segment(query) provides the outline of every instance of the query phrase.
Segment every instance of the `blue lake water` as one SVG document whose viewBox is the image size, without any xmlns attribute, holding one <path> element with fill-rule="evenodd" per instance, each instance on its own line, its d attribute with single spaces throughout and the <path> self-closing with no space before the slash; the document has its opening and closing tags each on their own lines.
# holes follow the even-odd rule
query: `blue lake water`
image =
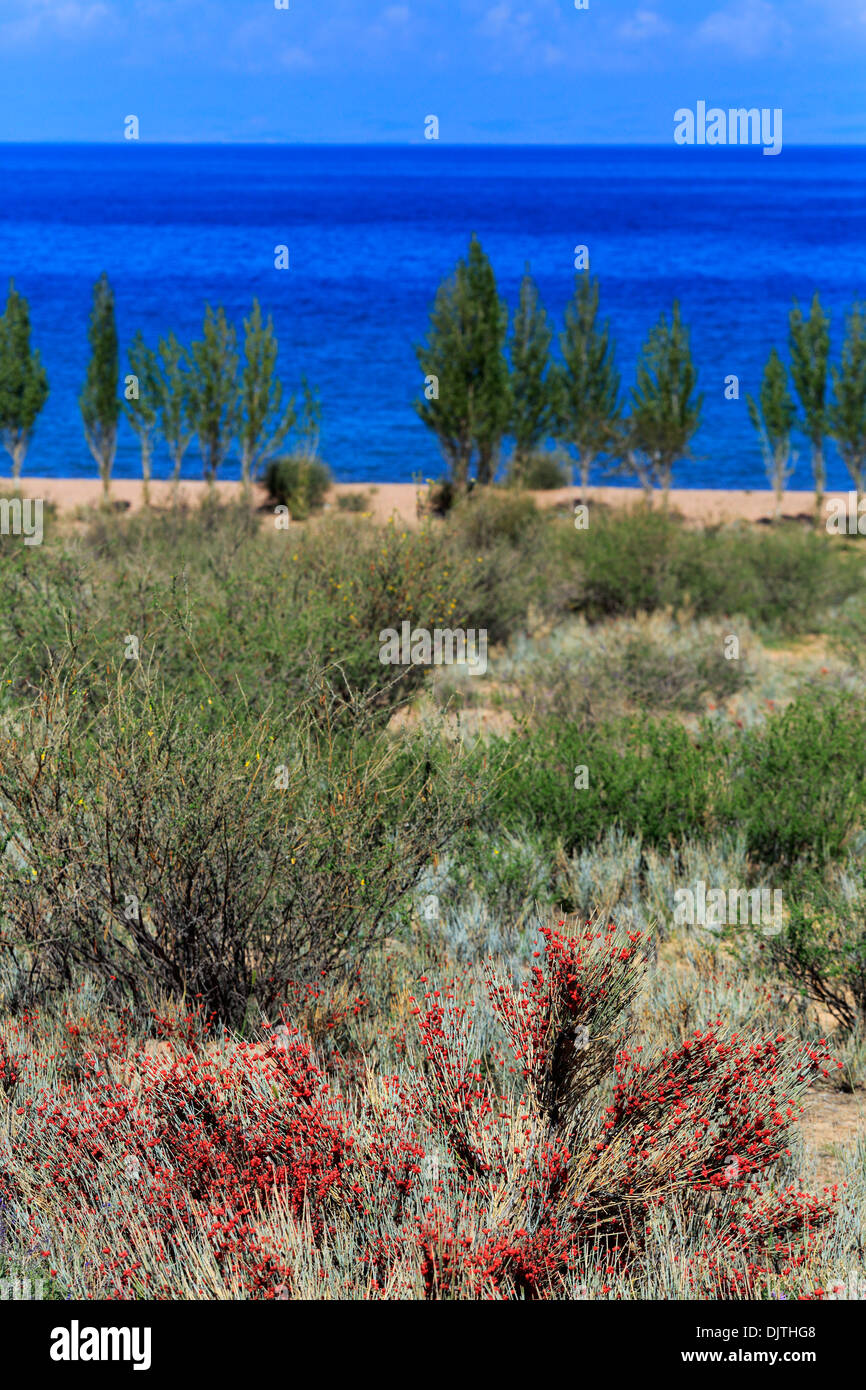
<svg viewBox="0 0 866 1390">
<path fill-rule="evenodd" d="M 550 148 L 452 147 L 434 142 L 405 147 L 162 146 L 125 141 L 115 146 L 0 146 L 0 269 L 30 300 L 34 339 L 48 369 L 51 391 L 25 466 L 28 473 L 77 476 L 94 473 L 76 404 L 88 358 L 87 325 L 93 282 L 104 268 L 114 286 L 122 345 L 140 328 L 151 343 L 172 328 L 185 341 L 199 333 L 205 303 L 220 304 L 239 323 L 255 295 L 273 316 L 280 342 L 280 373 L 293 391 L 304 372 L 319 389 L 323 408 L 322 453 L 340 480 L 403 481 L 440 472 L 439 450 L 410 405 L 422 384 L 412 345 L 424 337 L 435 291 L 477 232 L 496 269 L 501 292 L 512 307 L 527 262 L 558 328 L 574 285 L 574 245 L 586 243 L 617 342 L 624 385 L 630 385 L 639 345 L 661 311 L 679 297 L 707 400 L 693 459 L 678 466 L 674 482 L 684 486 L 765 487 L 761 453 L 748 419 L 745 392 L 757 393 L 767 352 L 774 343 L 787 352 L 787 314 L 794 295 L 806 305 L 817 287 L 830 314 L 837 353 L 848 305 L 866 292 L 866 148 L 785 149 L 775 158 L 756 148 Z M 137 441 L 123 425 L 115 475 L 138 476 Z M 801 440 L 793 486 L 811 486 L 808 446 Z M 846 488 L 848 475 L 831 450 L 828 483 Z M 724 400 L 724 378 L 732 372 L 740 377 L 741 400 Z M 274 246 L 290 247 L 290 270 L 274 269 Z M 201 475 L 195 444 L 185 460 L 185 476 Z M 153 472 L 166 476 L 169 460 L 158 453 Z"/>
</svg>

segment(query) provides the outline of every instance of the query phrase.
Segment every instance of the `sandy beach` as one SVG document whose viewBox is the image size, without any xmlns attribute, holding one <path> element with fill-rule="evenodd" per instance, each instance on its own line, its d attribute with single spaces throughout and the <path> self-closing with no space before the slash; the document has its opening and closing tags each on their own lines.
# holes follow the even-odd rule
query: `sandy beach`
<svg viewBox="0 0 866 1390">
<path fill-rule="evenodd" d="M 756 523 L 771 521 L 775 503 L 770 490 L 671 489 L 671 507 L 695 525 L 709 525 L 740 520 Z M 377 521 L 385 522 L 393 515 L 405 526 L 417 525 L 417 486 L 411 483 L 335 484 L 328 496 L 325 507 L 336 507 L 340 494 L 364 494 L 368 500 L 367 509 Z M 99 505 L 102 492 L 99 478 L 26 478 L 21 479 L 20 495 L 52 502 L 62 514 Z M 600 487 L 589 489 L 589 500 L 613 507 L 629 507 L 639 502 L 644 494 L 638 487 Z M 142 506 L 141 480 L 117 479 L 111 482 L 111 498 L 125 510 L 135 511 Z M 814 513 L 814 493 L 805 491 L 792 491 L 784 494 L 783 515 L 811 519 Z M 533 493 L 538 507 L 568 505 L 579 497 L 573 487 Z M 201 479 L 182 482 L 179 496 L 190 505 L 197 505 L 208 489 Z M 159 509 L 171 505 L 171 482 L 156 480 L 151 482 L 151 504 Z M 214 487 L 222 500 L 240 496 L 240 483 L 220 480 Z M 257 504 L 264 508 L 268 501 L 263 485 L 256 485 Z M 843 492 L 831 492 L 826 499 L 847 496 Z M 11 479 L 0 484 L 6 492 L 11 491 Z M 658 493 L 654 505 L 662 505 Z"/>
</svg>

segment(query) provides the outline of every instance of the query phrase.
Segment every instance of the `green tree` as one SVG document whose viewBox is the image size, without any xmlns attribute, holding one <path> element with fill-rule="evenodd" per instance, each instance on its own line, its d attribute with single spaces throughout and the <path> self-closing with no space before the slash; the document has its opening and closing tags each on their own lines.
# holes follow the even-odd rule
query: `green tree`
<svg viewBox="0 0 866 1390">
<path fill-rule="evenodd" d="M 832 367 L 833 398 L 828 411 L 829 430 L 856 487 L 858 508 L 866 486 L 866 305 L 855 302 L 847 319 L 846 336 L 842 351 L 841 370 Z"/>
<path fill-rule="evenodd" d="M 236 328 L 227 319 L 222 306 L 215 313 L 208 304 L 203 327 L 203 338 L 191 344 L 193 366 L 190 397 L 191 416 L 199 444 L 206 479 L 212 488 L 219 469 L 230 451 L 239 421 L 240 393 L 237 376 L 239 363 Z"/>
<path fill-rule="evenodd" d="M 139 441 L 141 453 L 142 479 L 142 492 L 144 504 L 149 506 L 151 472 L 154 434 L 162 401 L 163 385 L 155 352 L 146 345 L 140 329 L 136 334 L 127 354 L 133 380 L 126 378 L 124 394 L 124 408 L 126 416 Z"/>
<path fill-rule="evenodd" d="M 293 399 L 284 408 L 282 384 L 275 374 L 278 345 L 270 315 L 265 325 L 258 300 L 254 300 L 251 315 L 244 320 L 245 336 L 244 351 L 245 361 L 241 377 L 240 422 L 241 466 L 244 491 L 249 496 L 251 481 L 259 465 L 277 453 L 296 420 Z"/>
<path fill-rule="evenodd" d="M 688 330 L 681 322 L 679 305 L 675 300 L 670 324 L 663 313 L 642 347 L 636 374 L 637 383 L 631 392 L 632 407 L 629 430 L 629 450 L 639 469 L 652 485 L 661 487 L 665 507 L 667 507 L 674 463 L 688 455 L 690 442 L 700 423 L 703 396 L 694 397 L 698 375 L 691 355 Z"/>
<path fill-rule="evenodd" d="M 789 337 L 791 360 L 791 374 L 803 413 L 800 427 L 810 442 L 815 492 L 816 523 L 820 520 L 826 480 L 824 441 L 828 426 L 827 413 L 827 399 L 828 362 L 830 348 L 829 317 L 823 313 L 817 291 L 812 301 L 809 317 L 805 319 L 799 306 L 795 300 L 789 319 Z"/>
<path fill-rule="evenodd" d="M 459 262 L 453 275 L 438 288 L 426 344 L 416 346 L 416 355 L 427 380 L 424 399 L 415 403 L 420 418 L 435 432 L 457 488 L 466 488 L 471 460 L 476 455 L 478 481 L 489 482 L 495 472 L 499 448 L 511 414 L 508 369 L 504 351 L 507 329 L 507 309 L 498 294 L 493 270 L 476 237 L 472 237 L 467 260 Z"/>
<path fill-rule="evenodd" d="M 515 479 L 520 480 L 532 454 L 549 436 L 555 421 L 553 396 L 554 380 L 550 368 L 550 347 L 553 336 L 543 304 L 527 267 L 520 289 L 519 305 L 513 321 L 509 350 L 511 369 L 510 391 L 511 399 L 510 430 L 516 442 L 512 466 Z"/>
<path fill-rule="evenodd" d="M 103 485 L 103 498 L 108 501 L 110 477 L 116 452 L 117 432 L 121 408 L 118 392 L 119 369 L 118 346 L 113 292 L 104 271 L 94 286 L 89 332 L 91 351 L 84 388 L 79 399 L 87 443 L 98 466 Z"/>
<path fill-rule="evenodd" d="M 576 279 L 575 293 L 565 312 L 565 331 L 559 338 L 564 365 L 557 371 L 557 428 L 561 437 L 575 449 L 581 479 L 581 495 L 585 501 L 593 461 L 614 442 L 620 417 L 619 395 L 620 377 L 615 366 L 615 346 L 610 339 L 608 322 L 601 329 L 597 326 L 599 284 L 586 273 Z"/>
<path fill-rule="evenodd" d="M 27 300 L 15 291 L 14 282 L 10 280 L 9 292 L 4 313 L 0 319 L 0 437 L 12 461 L 12 473 L 16 490 L 35 424 L 49 393 L 46 373 L 37 350 L 31 351 L 29 309 Z"/>
<path fill-rule="evenodd" d="M 773 347 L 765 367 L 758 405 L 750 395 L 747 399 L 750 418 L 760 438 L 768 478 L 773 489 L 775 498 L 774 519 L 778 520 L 782 513 L 782 501 L 785 484 L 793 471 L 790 465 L 791 453 L 791 435 L 796 419 L 796 407 L 788 389 L 787 372 L 777 350 Z"/>
<path fill-rule="evenodd" d="M 160 389 L 159 424 L 173 465 L 172 480 L 172 495 L 176 503 L 183 457 L 195 433 L 193 414 L 192 381 L 188 353 L 171 332 L 167 339 L 161 339 L 159 344 L 160 364 Z"/>
<path fill-rule="evenodd" d="M 499 296 L 492 266 L 477 237 L 473 236 L 470 246 L 467 267 L 467 282 L 472 315 L 473 339 L 475 343 L 474 422 L 473 435 L 477 456 L 477 479 L 480 484 L 490 484 L 497 470 L 503 436 L 507 430 L 511 412 L 510 383 L 505 347 L 508 325 L 507 305 Z"/>
</svg>

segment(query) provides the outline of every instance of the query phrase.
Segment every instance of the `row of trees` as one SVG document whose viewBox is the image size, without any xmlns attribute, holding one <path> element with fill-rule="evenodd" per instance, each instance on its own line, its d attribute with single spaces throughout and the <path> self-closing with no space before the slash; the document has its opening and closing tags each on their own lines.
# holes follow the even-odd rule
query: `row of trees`
<svg viewBox="0 0 866 1390">
<path fill-rule="evenodd" d="M 566 308 L 564 330 L 559 339 L 561 362 L 550 357 L 554 332 L 528 269 L 521 284 L 519 301 L 509 336 L 507 307 L 498 292 L 494 271 L 477 238 L 473 236 L 467 257 L 437 292 L 426 343 L 415 348 L 425 379 L 424 398 L 415 403 L 420 417 L 435 432 L 455 484 L 465 488 L 473 463 L 479 483 L 491 482 L 497 471 L 506 435 L 515 441 L 509 468 L 514 481 L 521 481 L 530 459 L 551 437 L 568 444 L 574 451 L 585 493 L 593 463 L 603 454 L 616 463 L 616 470 L 637 476 L 647 491 L 658 485 L 667 497 L 675 463 L 687 455 L 700 421 L 703 397 L 697 394 L 697 374 L 677 302 L 669 319 L 662 314 L 643 346 L 627 415 L 621 397 L 621 382 L 608 323 L 599 323 L 599 284 L 585 272 L 577 278 L 574 297 Z"/>
<path fill-rule="evenodd" d="M 574 296 L 566 308 L 558 361 L 551 356 L 554 333 L 532 277 L 526 272 L 509 335 L 507 307 L 497 291 L 494 270 L 475 236 L 466 257 L 436 293 L 427 341 L 415 350 L 425 378 L 424 398 L 415 403 L 419 414 L 436 435 L 456 486 L 465 487 L 473 463 L 479 483 L 491 482 L 498 468 L 505 437 L 514 439 L 509 471 L 519 483 L 533 454 L 553 437 L 573 449 L 585 494 L 593 464 L 604 455 L 611 471 L 636 477 L 647 492 L 658 486 L 666 499 L 676 463 L 687 456 L 701 419 L 703 396 L 697 393 L 697 372 L 677 302 L 669 318 L 663 313 L 640 349 L 635 384 L 624 403 L 609 324 L 599 322 L 599 284 L 586 271 L 577 278 Z M 788 371 L 776 349 L 770 354 L 757 402 L 748 397 L 749 415 L 760 437 L 779 512 L 784 485 L 791 472 L 793 432 L 798 428 L 810 442 L 818 512 L 824 496 L 826 440 L 832 437 L 860 493 L 866 480 L 866 310 L 853 306 L 839 368 L 829 366 L 829 321 L 816 294 L 807 318 L 795 302 L 789 321 L 791 372 L 798 404 L 788 391 Z"/>
<path fill-rule="evenodd" d="M 184 457 L 194 438 L 198 444 L 205 478 L 212 483 L 235 446 L 239 450 L 244 487 L 247 491 L 265 462 L 279 452 L 296 426 L 302 435 L 301 451 L 310 456 L 316 452 L 320 411 L 317 397 L 305 380 L 300 418 L 293 398 L 286 399 L 276 371 L 278 344 L 270 315 L 265 322 L 257 299 L 243 325 L 243 343 L 222 308 L 206 310 L 201 337 L 185 347 L 172 332 L 152 349 L 138 331 L 127 351 L 129 370 L 122 383 L 113 291 L 104 272 L 94 287 L 89 332 L 91 354 L 79 402 L 86 438 L 108 497 L 121 417 L 126 417 L 140 444 L 144 499 L 148 501 L 155 441 L 161 437 L 171 458 L 173 482 L 177 489 Z M 49 392 L 46 376 L 37 351 L 31 350 L 28 305 L 12 286 L 0 324 L 0 436 L 11 457 L 16 486 L 35 424 Z"/>
<path fill-rule="evenodd" d="M 847 315 L 846 332 L 839 365 L 830 363 L 830 318 L 822 308 L 816 292 L 807 318 L 795 301 L 789 317 L 790 375 L 800 406 L 789 391 L 789 373 L 777 349 L 773 348 L 766 364 L 758 400 L 748 398 L 750 417 L 760 437 L 768 474 L 776 497 L 776 515 L 780 515 L 782 495 L 797 455 L 793 449 L 793 432 L 798 429 L 809 442 L 815 491 L 816 519 L 820 519 L 826 482 L 825 443 L 832 438 L 856 488 L 858 505 L 866 487 L 866 307 L 856 302 Z"/>
</svg>

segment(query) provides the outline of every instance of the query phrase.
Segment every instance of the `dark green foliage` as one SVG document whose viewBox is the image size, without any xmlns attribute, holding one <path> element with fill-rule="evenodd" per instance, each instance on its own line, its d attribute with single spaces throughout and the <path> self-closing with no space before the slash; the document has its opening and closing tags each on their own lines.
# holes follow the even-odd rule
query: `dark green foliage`
<svg viewBox="0 0 866 1390">
<path fill-rule="evenodd" d="M 104 271 L 94 288 L 89 331 L 91 351 L 84 388 L 80 397 L 80 405 L 87 442 L 99 470 L 103 485 L 103 496 L 108 499 L 110 477 L 116 452 L 117 430 L 121 407 L 118 391 L 119 372 L 118 343 L 114 307 L 114 295 Z"/>
<path fill-rule="evenodd" d="M 574 447 L 580 471 L 582 492 L 585 496 L 593 461 L 602 453 L 615 446 L 617 425 L 620 417 L 619 395 L 620 377 L 615 365 L 615 346 L 610 338 L 608 323 L 597 326 L 599 295 L 598 280 L 592 280 L 588 272 L 577 278 L 575 293 L 565 312 L 565 330 L 559 339 L 563 362 L 555 377 L 557 430 L 560 438 Z"/>
<path fill-rule="evenodd" d="M 631 615 L 669 607 L 690 609 L 697 616 L 742 614 L 758 625 L 784 632 L 805 632 L 819 627 L 829 608 L 860 590 L 864 579 L 864 563 L 851 553 L 843 553 L 828 536 L 797 529 L 768 535 L 743 526 L 699 532 L 688 528 L 675 518 L 640 507 L 626 513 L 595 515 L 592 525 L 580 535 L 581 584 L 574 606 L 591 618 Z"/>
<path fill-rule="evenodd" d="M 31 350 L 28 301 L 15 290 L 11 280 L 4 314 L 0 320 L 0 438 L 12 461 L 12 472 L 17 484 L 35 424 L 49 394 L 47 378 L 38 350 Z"/>
<path fill-rule="evenodd" d="M 553 333 L 535 284 L 527 271 L 521 283 L 519 305 L 513 320 L 509 351 L 511 367 L 511 408 L 510 431 L 516 444 L 511 469 L 514 479 L 526 487 L 539 485 L 528 482 L 527 467 L 539 448 L 549 436 L 555 421 L 553 383 L 550 368 L 550 349 Z"/>
<path fill-rule="evenodd" d="M 477 238 L 473 236 L 466 261 L 460 261 L 452 277 L 440 286 L 432 311 L 427 343 L 416 347 L 416 356 L 426 378 L 436 378 L 428 389 L 437 393 L 415 403 L 419 416 L 435 433 L 457 488 L 467 485 L 471 463 L 474 457 L 479 483 L 491 482 L 496 470 L 501 441 L 507 429 L 511 407 L 508 367 L 504 353 L 507 328 L 507 309 L 498 294 L 493 269 Z"/>
<path fill-rule="evenodd" d="M 858 504 L 866 486 L 866 307 L 855 303 L 847 320 L 847 331 L 842 353 L 841 368 L 832 367 L 833 401 L 829 411 L 829 427 L 843 461 L 851 476 L 857 492 Z"/>
<path fill-rule="evenodd" d="M 521 486 L 528 490 L 555 490 L 569 486 L 571 470 L 567 462 L 561 454 L 550 452 L 535 452 L 527 458 L 520 471 Z"/>
<path fill-rule="evenodd" d="M 192 382 L 188 352 L 172 333 L 159 343 L 161 388 L 160 393 L 160 426 L 173 466 L 173 484 L 176 492 L 184 456 L 194 434 Z"/>
<path fill-rule="evenodd" d="M 267 462 L 264 477 L 265 484 L 270 495 L 276 502 L 287 505 L 291 516 L 296 519 L 306 518 L 312 510 L 321 506 L 332 481 L 330 471 L 325 464 L 318 460 L 301 454 L 274 458 Z"/>
<path fill-rule="evenodd" d="M 228 320 L 221 305 L 216 314 L 208 304 L 203 327 L 203 337 L 191 344 L 192 371 L 190 377 L 190 417 L 198 439 L 205 477 L 212 484 L 215 480 L 219 469 L 231 450 L 239 424 L 240 392 L 237 376 L 239 362 L 236 329 Z"/>
<path fill-rule="evenodd" d="M 696 396 L 697 373 L 691 354 L 688 329 L 681 322 L 679 304 L 675 301 L 670 324 L 663 313 L 642 348 L 636 371 L 636 385 L 631 392 L 631 414 L 629 418 L 627 436 L 629 452 L 636 457 L 638 472 L 651 485 L 661 487 L 666 501 L 671 486 L 673 467 L 678 460 L 687 456 L 691 440 L 700 423 L 703 395 Z"/>
<path fill-rule="evenodd" d="M 866 713 L 855 698 L 822 699 L 815 697 L 798 700 L 781 714 L 754 729 L 746 730 L 738 741 L 731 769 L 729 793 L 720 805 L 720 816 L 745 834 L 750 852 L 766 864 L 788 867 L 803 859 L 820 865 L 840 856 L 853 829 L 861 824 L 866 796 Z"/>
<path fill-rule="evenodd" d="M 240 434 L 242 479 L 247 490 L 261 463 L 276 454 L 283 444 L 296 419 L 293 399 L 283 405 L 283 387 L 276 375 L 278 345 L 270 315 L 263 323 L 259 301 L 254 299 L 252 313 L 245 321 L 244 364 L 241 376 L 240 411 Z"/>
<path fill-rule="evenodd" d="M 711 826 L 711 786 L 723 761 L 721 748 L 712 744 L 696 745 L 678 721 L 636 719 L 585 728 L 552 719 L 521 739 L 494 741 L 489 754 L 492 767 L 501 780 L 496 809 L 497 820 L 508 829 L 541 833 L 550 845 L 561 845 L 567 853 L 592 843 L 610 825 L 620 825 L 628 834 L 640 834 L 647 843 L 662 844 L 703 833 Z M 588 768 L 588 787 L 575 788 L 576 768 Z"/>
<path fill-rule="evenodd" d="M 789 319 L 789 339 L 791 358 L 791 374 L 802 408 L 800 427 L 810 442 L 816 501 L 816 518 L 820 513 L 826 479 L 824 452 L 824 440 L 827 430 L 827 399 L 828 363 L 830 347 L 829 318 L 822 310 L 817 291 L 813 298 L 808 319 L 804 319 L 801 309 L 795 300 Z"/>
<path fill-rule="evenodd" d="M 154 433 L 160 411 L 163 406 L 164 383 L 160 372 L 156 354 L 145 344 L 142 334 L 138 331 L 128 352 L 129 366 L 136 380 L 126 386 L 124 408 L 129 423 L 139 438 L 142 466 L 143 495 L 146 505 L 149 499 L 149 487 Z"/>
<path fill-rule="evenodd" d="M 706 724 L 696 738 L 674 719 L 628 719 L 609 724 L 574 724 L 555 717 L 545 720 L 524 739 L 497 743 L 492 759 L 502 780 L 498 813 L 508 828 L 539 832 L 568 851 L 589 845 L 613 824 L 653 845 L 676 843 L 724 829 L 743 834 L 752 861 L 786 876 L 798 866 L 823 866 L 844 856 L 854 830 L 862 828 L 866 819 L 866 716 L 855 699 L 806 696 L 754 728 L 732 735 Z M 576 788 L 574 770 L 581 765 L 589 770 L 588 787 Z"/>
<path fill-rule="evenodd" d="M 750 418 L 761 440 L 768 478 L 774 490 L 777 520 L 781 513 L 781 505 L 785 484 L 790 475 L 791 433 L 796 420 L 796 407 L 788 389 L 786 368 L 774 346 L 765 367 L 758 405 L 752 397 L 747 397 Z"/>
</svg>

